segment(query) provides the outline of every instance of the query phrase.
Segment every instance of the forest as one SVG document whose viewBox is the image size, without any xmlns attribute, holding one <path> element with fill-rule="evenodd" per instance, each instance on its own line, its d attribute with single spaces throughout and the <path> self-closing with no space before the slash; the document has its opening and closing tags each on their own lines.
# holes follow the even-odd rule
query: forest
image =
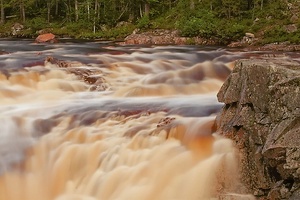
<svg viewBox="0 0 300 200">
<path fill-rule="evenodd" d="M 180 31 L 181 36 L 191 37 L 196 36 L 207 38 L 214 38 L 225 43 L 237 40 L 242 38 L 246 32 L 250 32 L 262 38 L 264 43 L 288 41 L 292 43 L 300 43 L 300 37 L 298 13 L 300 4 L 299 0 L 182 0 L 46 0 L 0 0 L 1 13 L 0 28 L 1 37 L 10 35 L 10 30 L 12 25 L 17 22 L 21 23 L 25 26 L 22 36 L 27 37 L 32 37 L 37 35 L 39 30 L 44 29 L 48 29 L 55 34 L 62 36 L 69 36 L 75 38 L 88 38 L 93 39 L 97 38 L 112 39 L 124 38 L 137 28 L 142 31 L 153 29 L 175 29 Z M 288 29 L 292 24 L 293 30 Z"/>
</svg>

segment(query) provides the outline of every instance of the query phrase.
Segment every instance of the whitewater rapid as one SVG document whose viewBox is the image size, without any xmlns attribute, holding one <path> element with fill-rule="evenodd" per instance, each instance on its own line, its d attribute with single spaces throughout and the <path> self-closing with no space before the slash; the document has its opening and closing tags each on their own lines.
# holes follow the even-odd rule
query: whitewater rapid
<svg viewBox="0 0 300 200">
<path fill-rule="evenodd" d="M 231 71 L 233 61 L 246 55 L 242 52 L 232 52 L 215 47 L 177 46 L 125 46 L 100 42 L 79 42 L 69 41 L 57 44 L 35 44 L 28 40 L 13 41 L 3 40 L 0 45 L 2 51 L 7 53 L 0 56 L 0 200 L 41 200 L 90 199 L 113 200 L 182 200 L 219 199 L 233 197 L 252 199 L 251 195 L 238 194 L 242 191 L 238 175 L 238 164 L 235 157 L 236 151 L 231 141 L 215 133 L 214 121 L 217 113 L 223 105 L 216 100 L 216 94 Z"/>
</svg>

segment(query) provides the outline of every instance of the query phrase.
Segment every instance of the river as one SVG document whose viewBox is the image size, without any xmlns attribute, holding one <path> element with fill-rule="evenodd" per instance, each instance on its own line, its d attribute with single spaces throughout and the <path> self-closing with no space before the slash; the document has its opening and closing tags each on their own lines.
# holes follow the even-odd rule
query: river
<svg viewBox="0 0 300 200">
<path fill-rule="evenodd" d="M 263 56 L 266 52 L 250 52 L 213 47 L 187 46 L 124 46 L 108 42 L 64 40 L 55 44 L 36 44 L 31 40 L 1 40 L 0 45 L 0 115 L 0 200 L 63 200 L 67 199 L 136 200 L 185 200 L 242 198 L 253 199 L 251 195 L 243 194 L 238 176 L 238 164 L 235 159 L 236 151 L 231 141 L 222 137 L 214 132 L 214 118 L 223 105 L 216 100 L 216 94 L 231 71 L 235 60 L 255 56 Z M 284 56 L 295 57 L 299 55 L 291 54 Z"/>
</svg>

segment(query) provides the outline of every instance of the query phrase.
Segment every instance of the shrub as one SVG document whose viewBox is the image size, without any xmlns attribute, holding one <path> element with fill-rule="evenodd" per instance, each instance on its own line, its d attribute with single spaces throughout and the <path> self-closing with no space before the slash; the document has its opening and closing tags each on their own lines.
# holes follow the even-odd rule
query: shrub
<svg viewBox="0 0 300 200">
<path fill-rule="evenodd" d="M 177 28 L 181 31 L 181 35 L 184 36 L 192 37 L 195 36 L 200 36 L 205 38 L 209 38 L 213 36 L 216 32 L 216 25 L 213 21 L 209 21 L 199 18 L 193 17 L 189 19 L 181 21 L 181 23 L 177 24 Z"/>
<path fill-rule="evenodd" d="M 146 29 L 150 27 L 150 20 L 148 16 L 144 15 L 143 17 L 139 19 L 136 26 L 138 27 L 136 28 L 145 29 Z"/>
<path fill-rule="evenodd" d="M 246 27 L 245 25 L 239 23 L 228 21 L 223 21 L 217 29 L 217 37 L 219 38 L 226 43 L 230 41 L 238 40 L 242 38 L 244 36 Z"/>
</svg>

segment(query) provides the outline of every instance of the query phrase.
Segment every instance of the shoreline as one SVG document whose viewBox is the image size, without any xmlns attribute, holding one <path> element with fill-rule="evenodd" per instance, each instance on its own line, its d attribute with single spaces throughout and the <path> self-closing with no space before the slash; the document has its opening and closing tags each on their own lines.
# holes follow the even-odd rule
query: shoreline
<svg viewBox="0 0 300 200">
<path fill-rule="evenodd" d="M 231 49 L 239 49 L 249 51 L 261 51 L 284 52 L 291 52 L 300 51 L 300 44 L 291 44 L 287 42 L 267 44 L 260 45 L 252 44 L 246 44 L 239 42 L 234 41 L 229 44 L 221 44 L 216 41 L 212 40 L 207 40 L 202 38 L 196 37 L 182 37 L 175 35 L 170 36 L 170 34 L 162 35 L 151 34 L 147 32 L 136 34 L 131 34 L 124 38 L 117 39 L 113 40 L 102 38 L 93 39 L 85 38 L 63 37 L 57 37 L 58 43 L 66 41 L 80 41 L 84 42 L 88 41 L 95 42 L 114 43 L 120 45 L 152 45 L 165 46 L 172 45 L 176 46 L 176 45 L 180 46 L 184 45 L 189 46 L 216 46 L 225 47 Z M 32 35 L 32 37 L 16 36 L 0 37 L 0 40 L 31 40 L 35 41 L 36 37 Z M 238 43 L 239 45 L 232 46 L 233 43 L 236 44 Z M 195 41 L 192 44 L 191 40 Z M 48 41 L 43 43 L 49 43 Z M 171 31 L 169 30 L 163 30 L 166 31 Z"/>
</svg>

